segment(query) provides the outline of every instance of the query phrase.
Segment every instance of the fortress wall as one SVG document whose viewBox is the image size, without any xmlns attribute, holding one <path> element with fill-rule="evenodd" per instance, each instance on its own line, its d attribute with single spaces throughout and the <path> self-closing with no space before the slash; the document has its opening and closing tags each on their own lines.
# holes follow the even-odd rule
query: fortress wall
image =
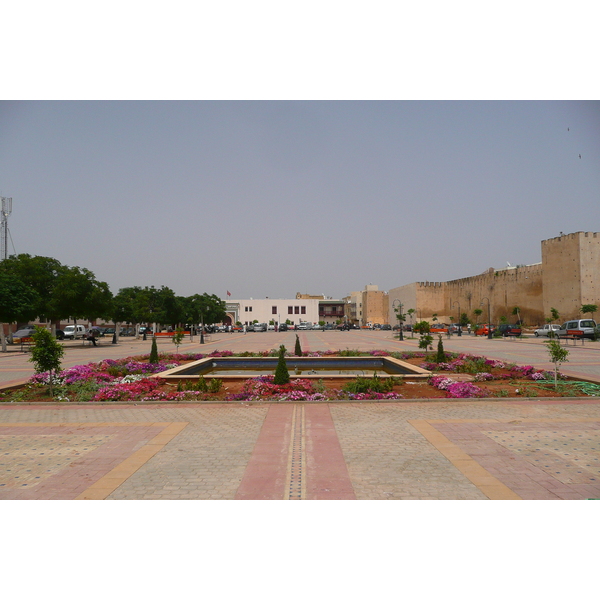
<svg viewBox="0 0 600 600">
<path fill-rule="evenodd" d="M 600 290 L 598 279 L 600 272 L 600 234 L 591 232 L 577 232 L 542 241 L 542 261 L 544 266 L 543 283 L 543 294 L 544 314 L 549 315 L 551 308 L 556 308 L 561 316 L 561 321 L 579 317 L 581 304 L 600 304 Z"/>
<path fill-rule="evenodd" d="M 539 264 L 495 271 L 492 269 L 481 275 L 434 284 L 428 282 L 417 284 L 418 307 L 424 318 L 430 318 L 433 313 L 438 313 L 438 320 L 448 322 L 451 314 L 457 321 L 459 310 L 471 319 L 477 320 L 472 311 L 480 307 L 483 311 L 479 322 L 488 321 L 488 297 L 490 302 L 492 320 L 496 321 L 502 316 L 507 316 L 510 322 L 514 322 L 517 317 L 512 317 L 512 311 L 515 306 L 519 306 L 521 318 L 527 323 L 534 324 L 543 323 L 542 268 Z"/>
<path fill-rule="evenodd" d="M 580 243 L 580 251 L 581 295 L 581 304 L 595 304 L 600 305 L 600 233 L 582 233 L 579 239 Z"/>
<path fill-rule="evenodd" d="M 393 326 L 398 324 L 397 316 L 394 310 L 394 301 L 399 300 L 402 304 L 402 309 L 403 313 L 410 309 L 417 309 L 418 307 L 417 302 L 416 283 L 409 284 L 388 290 L 388 307 L 387 307 L 389 318 L 387 322 Z M 413 315 L 412 322 L 414 323 L 418 318 L 418 311 L 417 314 Z M 411 323 L 411 319 L 408 317 L 406 323 Z M 398 306 L 397 301 L 395 306 Z"/>
<path fill-rule="evenodd" d="M 450 314 L 456 321 L 459 310 L 474 321 L 473 309 L 482 308 L 481 322 L 488 321 L 488 297 L 490 302 L 492 322 L 496 322 L 504 315 L 513 323 L 517 317 L 512 315 L 513 308 L 518 305 L 522 320 L 529 325 L 541 325 L 550 314 L 550 308 L 556 308 L 561 316 L 561 321 L 579 317 L 581 304 L 600 304 L 600 233 L 588 232 L 577 232 L 542 241 L 542 263 L 496 270 L 491 269 L 480 275 L 444 282 L 419 282 L 395 288 L 390 291 L 390 322 L 396 322 L 391 306 L 394 299 L 401 299 L 406 308 L 414 306 L 417 310 L 417 318 L 430 320 L 433 314 L 437 314 L 439 322 L 450 322 Z"/>
</svg>

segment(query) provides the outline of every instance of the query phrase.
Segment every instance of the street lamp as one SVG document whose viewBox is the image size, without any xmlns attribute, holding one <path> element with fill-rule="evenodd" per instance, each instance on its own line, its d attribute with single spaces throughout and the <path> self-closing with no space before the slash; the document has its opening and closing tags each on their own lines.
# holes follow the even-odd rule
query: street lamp
<svg viewBox="0 0 600 600">
<path fill-rule="evenodd" d="M 452 306 L 457 305 L 458 307 L 458 336 L 460 336 L 462 335 L 461 326 L 461 321 L 460 304 L 457 300 L 456 302 L 454 302 Z"/>
<path fill-rule="evenodd" d="M 483 300 L 487 300 L 488 304 L 488 339 L 492 339 L 491 321 L 490 310 L 490 301 L 488 297 L 485 297 L 480 300 L 482 300 L 479 306 L 483 306 Z"/>
<path fill-rule="evenodd" d="M 399 324 L 399 341 L 403 341 L 403 334 L 402 315 L 402 311 L 403 303 L 398 299 L 397 299 L 393 301 L 392 305 L 395 312 L 397 312 L 398 316 Z M 396 311 L 396 306 L 399 306 L 399 311 Z"/>
<path fill-rule="evenodd" d="M 201 312 L 201 327 L 200 340 L 200 344 L 204 344 L 204 329 L 203 312 Z"/>
</svg>

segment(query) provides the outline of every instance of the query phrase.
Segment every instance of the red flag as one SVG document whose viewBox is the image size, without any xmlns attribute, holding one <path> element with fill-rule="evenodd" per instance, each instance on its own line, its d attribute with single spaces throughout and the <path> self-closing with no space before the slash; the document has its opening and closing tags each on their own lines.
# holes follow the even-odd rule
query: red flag
<svg viewBox="0 0 600 600">
<path fill-rule="evenodd" d="M 231 294 L 228 290 L 227 292 L 227 296 L 231 296 Z"/>
</svg>

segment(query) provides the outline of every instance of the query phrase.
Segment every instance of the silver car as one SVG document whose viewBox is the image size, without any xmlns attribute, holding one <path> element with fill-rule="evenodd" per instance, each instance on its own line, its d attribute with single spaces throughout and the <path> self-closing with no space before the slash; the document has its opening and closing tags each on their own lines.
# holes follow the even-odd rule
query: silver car
<svg viewBox="0 0 600 600">
<path fill-rule="evenodd" d="M 596 327 L 597 326 L 595 321 L 591 319 L 580 319 L 578 320 L 568 321 L 561 326 L 555 333 L 560 337 L 571 335 L 570 332 L 577 331 L 581 331 L 581 335 L 585 338 L 594 339 Z"/>
<path fill-rule="evenodd" d="M 542 327 L 536 330 L 535 330 L 534 334 L 536 337 L 543 336 L 549 337 L 547 336 L 553 337 L 560 328 L 560 325 L 556 324 L 547 324 Z M 552 332 L 552 336 L 550 336 L 550 332 Z"/>
</svg>

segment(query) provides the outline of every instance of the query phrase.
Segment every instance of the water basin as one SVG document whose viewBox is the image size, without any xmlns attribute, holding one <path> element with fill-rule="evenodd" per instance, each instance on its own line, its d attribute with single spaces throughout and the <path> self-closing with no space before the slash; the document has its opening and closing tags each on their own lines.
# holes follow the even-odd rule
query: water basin
<svg viewBox="0 0 600 600">
<path fill-rule="evenodd" d="M 426 379 L 432 374 L 428 371 L 395 358 L 379 356 L 375 357 L 286 357 L 286 363 L 291 378 L 324 379 L 353 378 L 358 376 L 371 377 L 376 373 L 378 377 L 401 377 L 405 379 Z M 246 379 L 264 375 L 275 374 L 278 357 L 207 357 L 160 373 L 157 377 L 170 380 L 206 378 L 237 379 Z"/>
</svg>

